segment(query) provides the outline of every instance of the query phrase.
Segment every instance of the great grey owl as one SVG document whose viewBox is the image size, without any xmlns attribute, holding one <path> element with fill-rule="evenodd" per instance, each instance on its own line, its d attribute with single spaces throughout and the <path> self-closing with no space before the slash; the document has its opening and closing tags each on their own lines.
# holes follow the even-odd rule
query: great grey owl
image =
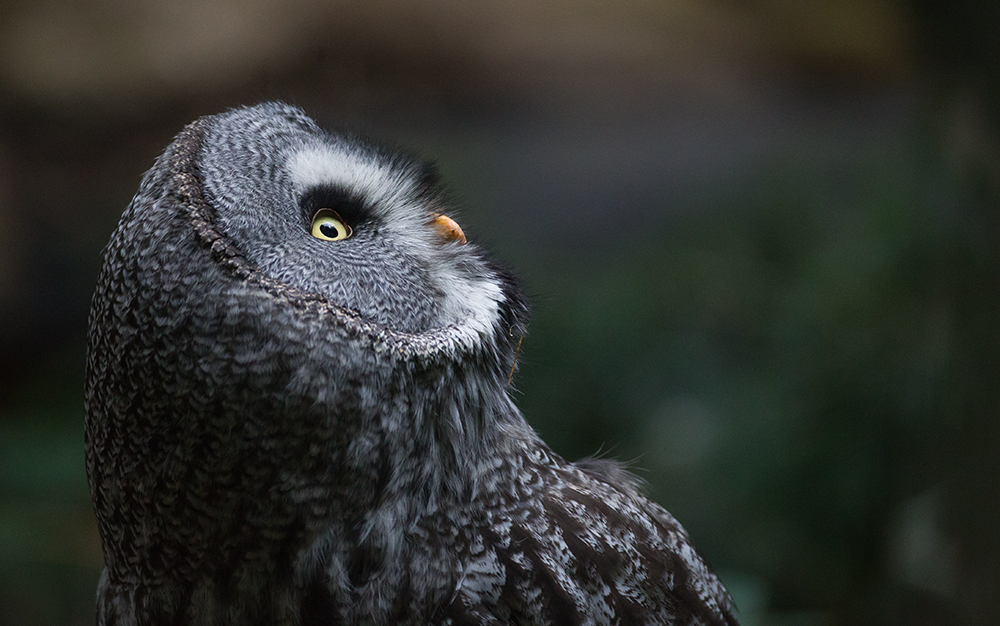
<svg viewBox="0 0 1000 626">
<path fill-rule="evenodd" d="M 420 161 L 347 137 L 325 133 L 298 108 L 271 103 L 199 119 L 184 129 L 147 174 L 109 242 L 91 311 L 86 384 L 86 459 L 105 560 L 98 591 L 99 625 L 377 625 L 736 624 L 729 596 L 673 517 L 640 494 L 634 480 L 611 463 L 568 463 L 543 444 L 512 402 L 507 389 L 529 310 L 515 278 L 488 258 L 449 218 L 435 172 Z"/>
</svg>

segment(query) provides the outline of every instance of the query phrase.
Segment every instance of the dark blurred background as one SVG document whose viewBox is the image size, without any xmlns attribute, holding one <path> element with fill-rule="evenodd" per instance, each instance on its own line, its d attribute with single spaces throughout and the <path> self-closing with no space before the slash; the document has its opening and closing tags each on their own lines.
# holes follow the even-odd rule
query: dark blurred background
<svg viewBox="0 0 1000 626">
<path fill-rule="evenodd" d="M 633 463 L 653 494 L 685 524 L 736 597 L 745 625 L 908 624 L 1000 624 L 1000 134 L 1000 4 L 987 0 L 585 0 L 407 1 L 232 0 L 153 2 L 120 0 L 8 0 L 0 6 L 0 625 L 93 624 L 93 598 L 101 555 L 82 462 L 82 385 L 87 311 L 103 247 L 144 172 L 185 122 L 233 106 L 277 98 L 301 105 L 321 123 L 407 146 L 437 161 L 460 203 L 464 230 L 521 273 L 536 305 L 515 394 L 530 422 L 568 459 L 600 452 Z"/>
</svg>

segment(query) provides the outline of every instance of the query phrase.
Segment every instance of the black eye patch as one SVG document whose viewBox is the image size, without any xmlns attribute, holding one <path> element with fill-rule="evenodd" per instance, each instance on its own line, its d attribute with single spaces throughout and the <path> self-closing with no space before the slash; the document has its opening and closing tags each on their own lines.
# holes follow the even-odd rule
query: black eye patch
<svg viewBox="0 0 1000 626">
<path fill-rule="evenodd" d="M 303 222 L 308 225 L 312 223 L 313 218 L 320 209 L 329 209 L 337 213 L 343 221 L 354 229 L 367 222 L 375 221 L 375 215 L 367 201 L 357 194 L 338 186 L 319 186 L 309 190 L 301 197 L 300 204 Z"/>
</svg>

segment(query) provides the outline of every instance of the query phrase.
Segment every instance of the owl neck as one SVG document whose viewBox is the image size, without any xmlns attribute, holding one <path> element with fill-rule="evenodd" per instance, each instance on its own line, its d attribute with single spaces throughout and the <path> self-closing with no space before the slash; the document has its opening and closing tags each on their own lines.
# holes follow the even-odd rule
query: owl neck
<svg viewBox="0 0 1000 626">
<path fill-rule="evenodd" d="M 467 354 L 463 360 L 355 359 L 353 350 L 343 350 L 330 359 L 288 368 L 276 353 L 250 362 L 275 365 L 235 381 L 235 386 L 212 387 L 207 379 L 190 381 L 169 371 L 159 371 L 160 388 L 135 389 L 128 414 L 103 409 L 113 421 L 90 442 L 111 452 L 114 468 L 98 464 L 92 473 L 103 478 L 94 492 L 106 553 L 103 603 L 137 603 L 137 593 L 159 598 L 162 610 L 185 612 L 184 598 L 216 596 L 222 611 L 227 605 L 249 607 L 276 593 L 295 594 L 292 581 L 324 581 L 336 600 L 374 614 L 391 610 L 392 599 L 404 595 L 407 584 L 398 565 L 408 559 L 409 533 L 423 524 L 440 524 L 440 517 L 468 508 L 475 499 L 509 491 L 516 469 L 511 463 L 534 436 L 506 394 L 506 372 L 486 355 Z M 331 354 L 315 346 L 284 342 L 283 353 Z M 236 353 L 250 346 L 235 334 L 228 343 Z M 177 614 L 163 615 L 161 621 L 170 622 Z"/>
<path fill-rule="evenodd" d="M 292 568 L 291 557 L 323 537 L 337 545 L 369 545 L 376 562 L 389 558 L 394 536 L 429 516 L 503 486 L 504 459 L 515 439 L 534 437 L 505 391 L 516 348 L 510 326 L 470 349 L 439 335 L 406 338 L 365 327 L 316 301 L 296 302 L 259 290 L 247 293 L 247 281 L 224 280 L 225 268 L 205 265 L 197 276 L 180 276 L 182 284 L 224 285 L 215 293 L 181 292 L 175 284 L 150 287 L 150 282 L 166 280 L 164 271 L 145 275 L 140 286 L 133 275 L 109 279 L 95 303 L 88 370 L 87 445 L 92 492 L 104 544 L 109 582 L 126 585 L 159 584 L 169 580 L 212 580 L 222 574 L 256 580 L 250 573 Z M 165 293 L 177 293 L 170 318 L 160 315 Z"/>
</svg>

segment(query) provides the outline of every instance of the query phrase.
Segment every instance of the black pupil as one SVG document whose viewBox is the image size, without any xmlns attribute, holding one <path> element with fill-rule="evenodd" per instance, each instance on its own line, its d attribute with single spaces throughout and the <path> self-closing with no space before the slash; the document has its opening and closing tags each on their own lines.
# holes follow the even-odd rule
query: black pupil
<svg viewBox="0 0 1000 626">
<path fill-rule="evenodd" d="M 336 238 L 339 234 L 338 230 L 333 223 L 324 223 L 320 225 L 320 232 L 326 236 L 332 238 Z"/>
</svg>

